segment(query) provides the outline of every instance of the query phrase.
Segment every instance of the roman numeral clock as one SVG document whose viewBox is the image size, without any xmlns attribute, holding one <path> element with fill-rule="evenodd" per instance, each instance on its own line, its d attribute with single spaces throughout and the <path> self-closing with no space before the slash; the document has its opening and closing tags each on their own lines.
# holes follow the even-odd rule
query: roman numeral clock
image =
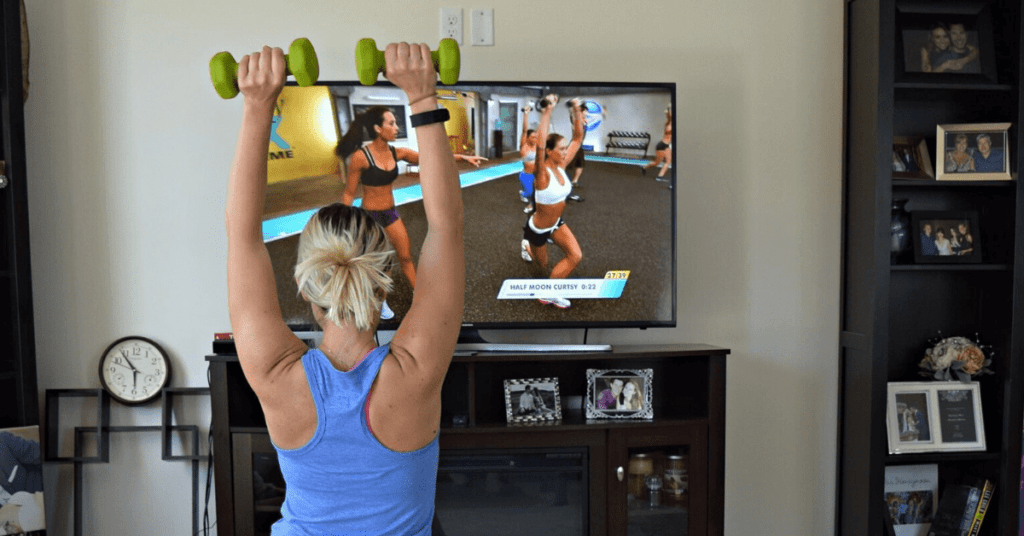
<svg viewBox="0 0 1024 536">
<path fill-rule="evenodd" d="M 171 373 L 170 362 L 166 353 L 157 343 L 144 337 L 128 336 L 115 341 L 103 352 L 99 365 L 99 375 L 102 386 L 115 400 L 125 405 L 133 406 L 145 404 L 154 400 L 160 396 L 163 389 L 168 385 Z"/>
</svg>

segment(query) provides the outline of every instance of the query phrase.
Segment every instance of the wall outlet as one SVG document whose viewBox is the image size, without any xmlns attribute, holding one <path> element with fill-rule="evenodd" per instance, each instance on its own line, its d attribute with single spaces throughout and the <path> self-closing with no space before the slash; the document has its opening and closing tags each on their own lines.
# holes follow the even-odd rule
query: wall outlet
<svg viewBox="0 0 1024 536">
<path fill-rule="evenodd" d="M 494 12 L 493 8 L 487 8 L 485 9 L 473 9 L 471 13 L 472 27 L 472 46 L 494 46 Z"/>
<path fill-rule="evenodd" d="M 462 8 L 441 8 L 440 35 L 440 39 L 450 38 L 455 40 L 461 46 L 463 43 L 463 33 Z"/>
</svg>

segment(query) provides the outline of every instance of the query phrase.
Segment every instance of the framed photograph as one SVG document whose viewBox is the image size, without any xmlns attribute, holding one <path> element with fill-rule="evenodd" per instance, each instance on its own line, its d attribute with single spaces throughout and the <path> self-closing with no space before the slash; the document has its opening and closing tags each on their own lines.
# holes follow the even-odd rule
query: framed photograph
<svg viewBox="0 0 1024 536">
<path fill-rule="evenodd" d="M 935 177 L 926 142 L 923 138 L 918 138 L 899 136 L 893 136 L 893 149 L 892 170 L 894 178 L 923 179 L 934 179 Z"/>
<path fill-rule="evenodd" d="M 888 386 L 887 407 L 887 428 L 890 454 L 953 451 L 985 451 L 986 447 L 979 383 L 945 382 L 890 382 Z"/>
<path fill-rule="evenodd" d="M 938 180 L 1011 180 L 1010 169 L 1010 146 L 1008 132 L 1011 123 L 987 123 L 983 124 L 937 125 L 937 145 L 936 165 Z"/>
<path fill-rule="evenodd" d="M 554 421 L 562 419 L 558 379 L 552 378 L 517 379 L 505 380 L 504 385 L 507 421 L 511 423 L 524 422 Z"/>
<path fill-rule="evenodd" d="M 892 521 L 895 536 L 927 536 L 938 506 L 939 486 L 938 464 L 922 464 L 920 465 L 885 466 L 885 485 L 884 489 L 887 510 Z"/>
<path fill-rule="evenodd" d="M 980 240 L 980 233 L 977 212 L 925 211 L 912 211 L 911 216 L 911 229 L 914 248 L 914 259 L 916 263 L 950 264 L 959 263 L 977 263 L 982 261 L 982 246 Z"/>
<path fill-rule="evenodd" d="M 897 51 L 896 64 L 897 82 L 944 83 L 997 83 L 992 16 L 989 1 L 968 1 L 958 2 L 897 2 Z"/>
<path fill-rule="evenodd" d="M 653 419 L 652 396 L 653 369 L 623 370 L 587 369 L 587 378 L 586 419 Z"/>
</svg>

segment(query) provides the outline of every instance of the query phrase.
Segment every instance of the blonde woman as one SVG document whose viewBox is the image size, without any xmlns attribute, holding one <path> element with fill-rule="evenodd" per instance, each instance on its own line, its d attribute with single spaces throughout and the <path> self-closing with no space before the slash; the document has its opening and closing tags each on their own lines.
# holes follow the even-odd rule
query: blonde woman
<svg viewBox="0 0 1024 536">
<path fill-rule="evenodd" d="M 464 258 L 461 197 L 457 170 L 437 108 L 434 70 L 427 45 L 390 44 L 385 50 L 387 78 L 408 95 L 419 140 L 421 185 L 428 228 L 418 266 L 421 284 L 406 315 L 389 345 L 378 347 L 373 340 L 381 305 L 390 287 L 395 254 L 384 230 L 363 210 L 338 203 L 321 209 L 311 218 L 301 234 L 295 278 L 324 332 L 321 346 L 309 350 L 282 321 L 271 264 L 259 230 L 266 189 L 266 155 L 273 109 L 286 77 L 282 50 L 266 48 L 239 61 L 238 82 L 244 98 L 242 124 L 228 188 L 227 214 L 229 311 L 239 360 L 246 379 L 259 400 L 287 487 L 281 518 L 271 529 L 274 536 L 301 534 L 402 534 L 429 536 L 434 506 L 442 384 L 455 347 L 463 310 Z"/>
</svg>

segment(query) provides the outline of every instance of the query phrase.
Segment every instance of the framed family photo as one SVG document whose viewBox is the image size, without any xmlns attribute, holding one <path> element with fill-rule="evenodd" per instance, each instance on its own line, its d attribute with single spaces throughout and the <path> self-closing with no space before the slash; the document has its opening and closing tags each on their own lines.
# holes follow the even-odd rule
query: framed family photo
<svg viewBox="0 0 1024 536">
<path fill-rule="evenodd" d="M 922 138 L 899 136 L 893 136 L 893 151 L 892 170 L 894 178 L 921 179 L 934 179 L 935 177 L 926 141 Z"/>
<path fill-rule="evenodd" d="M 936 162 L 937 180 L 1011 180 L 1010 167 L 1010 145 L 1008 133 L 1011 123 L 986 123 L 982 124 L 937 124 L 936 141 L 937 153 Z"/>
<path fill-rule="evenodd" d="M 504 385 L 507 422 L 512 423 L 529 423 L 547 421 L 556 421 L 562 419 L 558 378 L 516 379 L 505 380 Z"/>
<path fill-rule="evenodd" d="M 653 369 L 623 370 L 587 369 L 587 378 L 586 419 L 653 419 L 652 396 Z"/>
<path fill-rule="evenodd" d="M 887 405 L 887 431 L 890 454 L 897 454 L 921 452 L 964 451 L 985 451 L 986 447 L 980 392 L 980 384 L 956 382 L 890 382 L 888 386 Z"/>
<path fill-rule="evenodd" d="M 982 247 L 977 212 L 927 211 L 912 211 L 911 216 L 912 241 L 914 248 L 914 259 L 916 263 L 949 264 L 982 262 Z"/>
<path fill-rule="evenodd" d="M 896 63 L 897 83 L 942 83 L 946 82 L 997 83 L 992 14 L 988 1 L 969 0 L 958 2 L 920 1 L 897 1 L 897 46 Z"/>
</svg>

